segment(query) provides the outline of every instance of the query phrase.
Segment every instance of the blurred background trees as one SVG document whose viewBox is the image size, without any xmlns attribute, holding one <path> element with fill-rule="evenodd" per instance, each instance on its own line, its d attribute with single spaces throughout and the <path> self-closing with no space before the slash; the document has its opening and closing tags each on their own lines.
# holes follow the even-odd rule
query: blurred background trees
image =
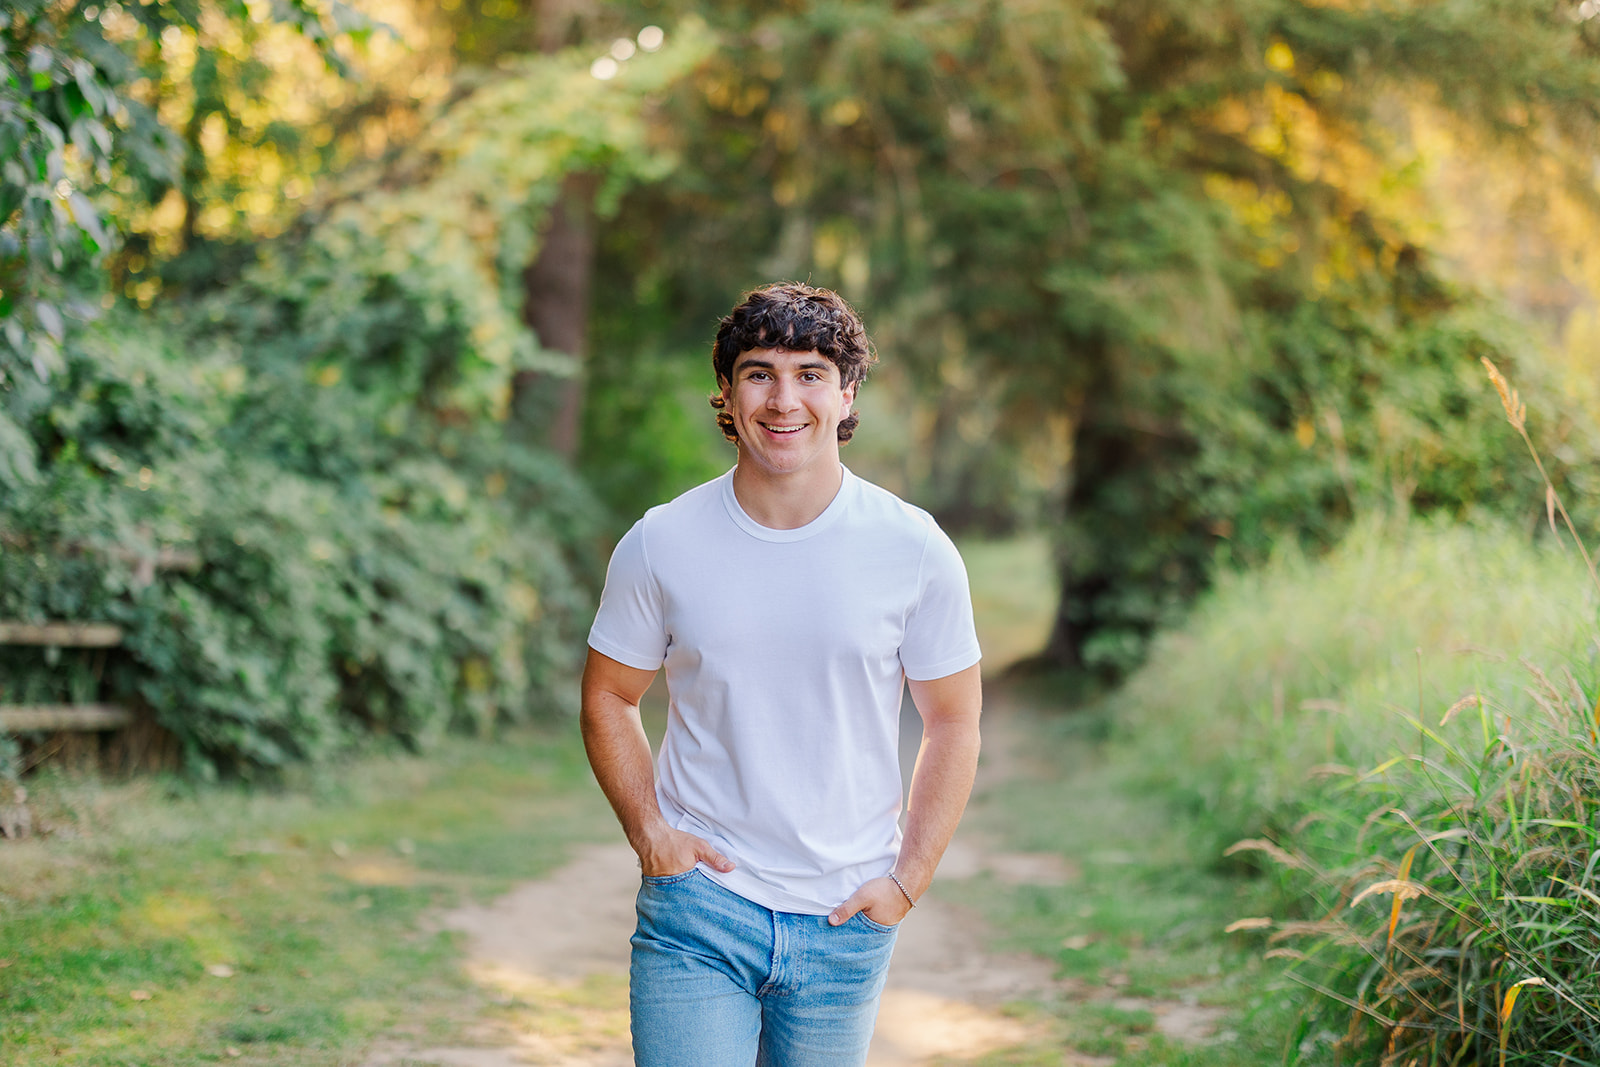
<svg viewBox="0 0 1600 1067">
<path fill-rule="evenodd" d="M 1061 608 L 1040 662 L 1101 683 L 1119 678 L 1221 568 L 1258 563 L 1287 541 L 1317 550 L 1365 514 L 1502 514 L 1532 529 L 1543 520 L 1542 489 L 1505 459 L 1510 432 L 1483 398 L 1480 355 L 1560 401 L 1540 431 L 1571 500 L 1594 500 L 1595 156 L 1600 30 L 1592 5 L 1557 3 L 1042 2 L 794 3 L 538 0 L 71 3 L 11 3 L 0 113 L 0 615 L 121 620 L 131 637 L 109 665 L 38 666 L 0 651 L 7 700 L 111 689 L 181 739 L 192 766 L 243 772 L 325 752 L 373 730 L 422 744 L 435 732 L 528 715 L 563 701 L 609 540 L 642 511 L 732 462 L 710 416 L 707 348 L 717 318 L 752 284 L 792 277 L 838 288 L 862 310 L 884 358 L 845 461 L 970 535 L 1046 529 L 1056 548 Z M 148 562 L 180 547 L 202 560 L 193 572 L 152 572 Z"/>
<path fill-rule="evenodd" d="M 937 5 L 799 5 L 779 14 L 722 9 L 725 48 L 676 104 L 674 126 L 700 161 L 639 196 L 649 217 L 667 220 L 655 260 L 670 307 L 694 308 L 710 263 L 734 267 L 712 287 L 724 293 L 750 275 L 810 276 L 858 299 L 891 359 L 899 449 L 874 471 L 960 529 L 1002 530 L 1041 521 L 1058 542 L 1062 606 L 1046 660 L 1113 679 L 1138 660 L 1150 632 L 1188 604 L 1218 559 L 1256 563 L 1285 536 L 1327 545 L 1363 509 L 1467 511 L 1536 506 L 1537 488 L 1500 473 L 1506 435 L 1478 405 L 1477 354 L 1518 362 L 1537 342 L 1476 292 L 1484 279 L 1449 262 L 1457 250 L 1441 237 L 1435 164 L 1511 154 L 1591 188 L 1595 79 L 1593 25 L 1547 5 L 1136 5 L 954 3 Z M 1584 418 L 1564 417 L 1569 461 L 1591 452 Z M 632 263 L 644 255 L 633 218 L 621 227 Z"/>
</svg>

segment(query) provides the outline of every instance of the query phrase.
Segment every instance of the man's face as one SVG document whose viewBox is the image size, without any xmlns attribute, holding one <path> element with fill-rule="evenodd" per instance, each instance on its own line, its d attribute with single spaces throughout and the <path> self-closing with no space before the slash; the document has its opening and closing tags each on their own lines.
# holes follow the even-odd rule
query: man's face
<svg viewBox="0 0 1600 1067">
<path fill-rule="evenodd" d="M 773 473 L 792 473 L 805 470 L 815 463 L 838 459 L 837 425 L 849 415 L 856 390 L 855 383 L 841 389 L 841 375 L 834 363 L 817 352 L 757 348 L 740 353 L 733 364 L 731 381 L 721 382 L 726 413 L 732 417 L 739 438 L 741 461 L 749 460 Z"/>
</svg>

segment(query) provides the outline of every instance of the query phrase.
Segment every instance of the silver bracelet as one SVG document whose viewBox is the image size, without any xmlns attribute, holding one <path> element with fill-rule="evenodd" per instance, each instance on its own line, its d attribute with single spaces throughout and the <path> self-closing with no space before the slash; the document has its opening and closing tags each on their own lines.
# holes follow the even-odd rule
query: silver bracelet
<svg viewBox="0 0 1600 1067">
<path fill-rule="evenodd" d="M 896 874 L 891 872 L 887 875 L 897 886 L 912 908 L 916 907 L 916 902 Z"/>
</svg>

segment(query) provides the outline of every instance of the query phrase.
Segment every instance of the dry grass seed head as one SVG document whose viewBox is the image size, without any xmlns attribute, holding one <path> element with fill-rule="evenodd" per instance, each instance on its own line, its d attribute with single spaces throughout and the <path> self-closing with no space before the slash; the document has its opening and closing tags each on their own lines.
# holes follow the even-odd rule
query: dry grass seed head
<svg viewBox="0 0 1600 1067">
<path fill-rule="evenodd" d="M 1508 381 L 1487 357 L 1482 357 L 1482 362 L 1500 398 L 1508 420 L 1518 432 L 1523 432 L 1525 427 L 1526 405 L 1521 400 L 1516 390 L 1510 386 Z"/>
<path fill-rule="evenodd" d="M 1558 846 L 1544 846 L 1526 850 L 1517 859 L 1509 871 L 1514 875 L 1522 873 L 1531 867 L 1552 860 L 1560 861 L 1564 859 L 1570 860 L 1572 854 L 1569 848 Z M 1558 865 L 1565 866 L 1572 864 L 1558 862 Z"/>
<path fill-rule="evenodd" d="M 1224 851 L 1224 856 L 1231 856 L 1238 853 L 1250 851 L 1263 852 L 1281 865 L 1294 869 L 1311 871 L 1313 867 L 1303 859 L 1290 853 L 1272 841 L 1265 839 L 1247 839 L 1236 842 Z"/>
<path fill-rule="evenodd" d="M 1355 931 L 1345 922 L 1330 920 L 1284 920 L 1277 923 L 1276 928 L 1268 938 L 1268 944 L 1277 944 L 1291 939 L 1309 937 L 1318 937 L 1327 938 L 1341 944 L 1358 944 L 1360 940 Z"/>
<path fill-rule="evenodd" d="M 1293 825 L 1290 830 L 1291 836 L 1297 837 L 1303 834 L 1309 827 L 1318 823 L 1327 821 L 1329 817 L 1325 812 L 1315 811 L 1304 816 Z"/>
<path fill-rule="evenodd" d="M 1481 696 L 1475 692 L 1459 698 L 1445 713 L 1440 722 L 1441 727 L 1446 726 L 1458 712 L 1474 705 L 1482 706 Z"/>
<path fill-rule="evenodd" d="M 1421 884 L 1407 879 L 1390 879 L 1374 883 L 1361 891 L 1351 901 L 1349 907 L 1353 908 L 1369 897 L 1376 895 L 1388 895 L 1392 894 L 1401 900 L 1408 900 L 1429 894 L 1427 888 Z"/>
</svg>

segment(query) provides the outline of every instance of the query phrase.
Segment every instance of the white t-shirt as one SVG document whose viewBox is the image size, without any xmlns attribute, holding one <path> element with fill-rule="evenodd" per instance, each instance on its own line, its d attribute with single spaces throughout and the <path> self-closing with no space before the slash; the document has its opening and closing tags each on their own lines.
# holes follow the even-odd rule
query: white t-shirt
<svg viewBox="0 0 1600 1067">
<path fill-rule="evenodd" d="M 659 760 L 657 798 L 669 825 L 703 837 L 737 865 L 733 872 L 701 871 L 727 889 L 773 910 L 824 915 L 866 881 L 890 872 L 899 851 L 902 787 L 897 748 L 903 678 L 936 680 L 980 661 L 964 566 L 955 547 L 927 513 L 845 470 L 839 494 L 815 520 L 795 530 L 768 529 L 752 520 L 737 503 L 730 472 L 648 512 L 616 545 L 589 646 L 637 670 L 665 667 L 671 708 Z"/>
</svg>

